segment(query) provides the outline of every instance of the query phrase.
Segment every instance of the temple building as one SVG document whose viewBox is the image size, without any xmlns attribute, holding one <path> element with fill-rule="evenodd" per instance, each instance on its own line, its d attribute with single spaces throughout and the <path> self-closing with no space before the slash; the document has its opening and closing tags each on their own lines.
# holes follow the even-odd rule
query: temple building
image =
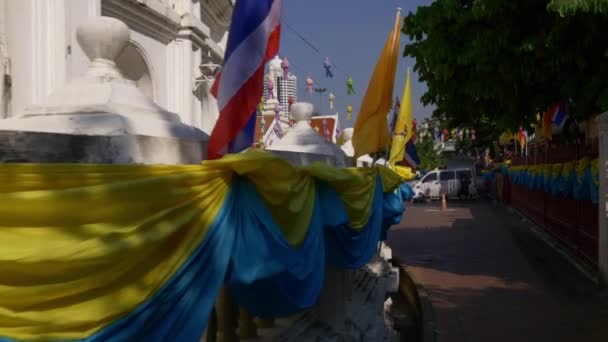
<svg viewBox="0 0 608 342">
<path fill-rule="evenodd" d="M 114 17 L 126 23 L 130 31 L 130 42 L 116 61 L 116 65 L 125 78 L 132 80 L 141 91 L 161 106 L 179 115 L 181 122 L 199 129 L 209 134 L 218 117 L 217 104 L 209 92 L 222 63 L 234 0 L 4 0 L 0 0 L 0 119 L 19 116 L 27 106 L 42 103 L 52 91 L 83 74 L 89 64 L 89 60 L 77 42 L 76 27 L 96 16 Z"/>
<path fill-rule="evenodd" d="M 286 72 L 283 68 L 282 63 L 283 59 L 277 55 L 268 64 L 268 71 L 265 77 L 264 93 L 256 121 L 254 136 L 254 147 L 264 148 L 269 147 L 284 136 L 290 129 L 295 124 L 289 113 L 290 103 L 297 103 L 297 76 L 287 70 L 287 78 L 284 77 Z M 338 114 L 333 115 L 325 115 L 312 117 L 309 123 L 312 128 L 324 138 L 328 141 L 335 143 L 340 133 Z"/>
</svg>

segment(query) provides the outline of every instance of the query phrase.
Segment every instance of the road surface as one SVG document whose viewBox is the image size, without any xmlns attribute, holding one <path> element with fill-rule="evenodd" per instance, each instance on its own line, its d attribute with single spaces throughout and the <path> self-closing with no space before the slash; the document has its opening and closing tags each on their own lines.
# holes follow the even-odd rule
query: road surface
<svg viewBox="0 0 608 342">
<path fill-rule="evenodd" d="M 548 276 L 523 247 L 513 233 L 513 224 L 523 224 L 513 215 L 489 202 L 481 200 L 470 202 L 450 202 L 448 211 L 439 211 L 439 203 L 408 205 L 403 222 L 390 230 L 388 243 L 393 248 L 393 254 L 405 264 L 415 280 L 424 287 L 432 306 L 436 325 L 435 335 L 438 342 L 478 342 L 574 341 L 608 341 L 608 309 L 598 298 L 605 300 L 607 295 L 597 292 L 586 294 L 576 293 L 560 285 L 559 277 Z"/>
</svg>

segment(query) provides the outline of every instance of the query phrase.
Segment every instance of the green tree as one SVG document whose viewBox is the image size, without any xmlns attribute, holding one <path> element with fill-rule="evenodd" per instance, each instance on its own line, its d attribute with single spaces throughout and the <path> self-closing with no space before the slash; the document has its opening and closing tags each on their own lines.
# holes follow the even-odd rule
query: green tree
<svg viewBox="0 0 608 342">
<path fill-rule="evenodd" d="M 517 0 L 505 1 L 489 0 L 438 0 L 405 17 L 404 32 L 409 35 L 411 43 L 406 46 L 404 54 L 416 59 L 415 69 L 428 88 L 422 99 L 424 104 L 435 104 L 437 115 L 445 115 L 453 126 L 466 125 L 479 125 L 482 121 L 494 123 L 498 131 L 508 128 L 513 130 L 521 124 L 534 122 L 537 113 L 542 112 L 556 101 L 571 100 L 571 114 L 581 119 L 608 109 L 608 38 L 605 29 L 608 25 L 608 17 L 600 13 L 606 9 L 598 0 L 577 0 L 578 5 L 569 4 L 566 0 Z"/>
<path fill-rule="evenodd" d="M 593 13 L 608 14 L 608 1 L 604 0 L 553 0 L 549 3 L 548 8 L 549 10 L 557 12 L 564 17 L 578 13 Z"/>
<path fill-rule="evenodd" d="M 422 170 L 433 170 L 433 169 L 442 167 L 446 164 L 446 159 L 445 154 L 439 153 L 434 150 L 434 143 L 432 139 L 424 139 L 422 143 L 418 142 L 416 145 L 416 149 L 421 162 L 418 168 Z"/>
</svg>

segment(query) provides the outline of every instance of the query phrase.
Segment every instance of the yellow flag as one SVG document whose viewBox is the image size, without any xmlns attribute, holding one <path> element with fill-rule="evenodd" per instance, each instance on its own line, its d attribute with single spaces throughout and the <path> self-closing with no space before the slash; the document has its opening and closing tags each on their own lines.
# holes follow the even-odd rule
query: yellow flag
<svg viewBox="0 0 608 342">
<path fill-rule="evenodd" d="M 355 159 L 363 155 L 379 151 L 390 145 L 391 139 L 387 121 L 387 114 L 390 109 L 392 100 L 397 63 L 399 54 L 400 36 L 400 11 L 398 11 L 395 25 L 386 42 L 371 78 L 358 115 L 355 124 L 352 141 L 354 149 L 354 157 Z"/>
<path fill-rule="evenodd" d="M 411 139 L 413 126 L 412 121 L 412 112 L 411 89 L 410 72 L 408 67 L 406 81 L 399 114 L 395 125 L 395 129 L 391 146 L 389 164 L 393 166 L 398 162 L 402 160 L 404 156 L 406 143 Z"/>
</svg>

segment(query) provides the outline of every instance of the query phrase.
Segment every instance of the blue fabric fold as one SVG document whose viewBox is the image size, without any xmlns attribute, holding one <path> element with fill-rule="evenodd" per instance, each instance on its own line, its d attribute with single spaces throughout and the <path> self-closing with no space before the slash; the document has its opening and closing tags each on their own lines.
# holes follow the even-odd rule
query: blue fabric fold
<svg viewBox="0 0 608 342">
<path fill-rule="evenodd" d="M 314 211 L 308 231 L 303 243 L 295 248 L 290 245 L 251 182 L 245 177 L 234 177 L 223 206 L 207 233 L 206 238 L 179 270 L 156 294 L 131 313 L 84 340 L 88 342 L 117 341 L 198 341 L 205 328 L 218 293 L 224 283 L 229 287 L 230 294 L 237 304 L 255 316 L 264 318 L 285 317 L 311 307 L 316 303 L 323 285 L 326 264 L 340 268 L 355 269 L 367 263 L 377 250 L 378 243 L 392 225 L 400 222 L 405 208 L 403 202 L 412 192 L 408 185 L 402 186 L 394 192 L 383 193 L 381 179 L 377 176 L 370 217 L 366 225 L 359 231 L 351 230 L 347 213 L 337 192 L 325 183 L 317 182 L 314 204 Z"/>
<path fill-rule="evenodd" d="M 389 228 L 400 223 L 406 210 L 404 202 L 413 199 L 414 193 L 408 183 L 404 183 L 393 193 L 383 193 L 383 218 L 381 235 L 380 239 L 383 241 L 387 240 L 387 236 Z"/>
<path fill-rule="evenodd" d="M 543 174 L 543 186 L 542 190 L 547 193 L 550 193 L 553 179 L 552 174 Z"/>
<path fill-rule="evenodd" d="M 592 182 L 591 175 L 591 169 L 589 165 L 584 171 L 581 179 L 575 180 L 573 191 L 573 195 L 574 199 L 579 200 L 591 200 L 590 182 Z M 576 178 L 576 174 L 574 171 L 573 173 Z"/>
<path fill-rule="evenodd" d="M 242 208 L 236 235 L 236 240 L 226 280 L 235 301 L 253 315 L 264 318 L 271 318 L 289 316 L 311 307 L 316 303 L 323 284 L 326 263 L 338 268 L 347 269 L 356 269 L 366 264 L 376 252 L 378 243 L 389 228 L 403 214 L 403 203 L 395 193 L 382 193 L 381 177 L 377 176 L 370 217 L 366 225 L 359 231 L 351 229 L 345 208 L 337 192 L 325 183 L 318 182 L 316 188 L 314 211 L 306 238 L 303 244 L 297 248 L 291 248 L 252 185 L 246 179 L 240 179 L 238 183 L 239 196 L 237 205 Z"/>
<path fill-rule="evenodd" d="M 551 194 L 555 196 L 559 196 L 560 194 L 561 185 L 564 181 L 564 179 L 560 172 L 559 176 L 558 174 L 555 178 L 554 177 L 551 183 L 550 190 Z"/>
<path fill-rule="evenodd" d="M 291 247 L 251 182 L 243 177 L 233 181 L 238 194 L 233 205 L 241 209 L 236 212 L 235 243 L 226 277 L 226 281 L 234 300 L 242 307 L 255 316 L 266 318 L 281 317 L 290 315 L 311 307 L 316 301 L 323 285 L 325 264 L 325 247 L 323 233 L 323 219 L 318 190 L 315 195 L 314 210 L 308 232 L 302 245 L 296 248 Z"/>
<path fill-rule="evenodd" d="M 225 202 L 214 223 L 210 226 L 205 239 L 188 260 L 172 278 L 152 297 L 132 313 L 98 332 L 85 340 L 86 342 L 133 341 L 198 341 L 204 330 L 218 293 L 222 285 L 235 239 L 234 230 L 224 228 L 236 225 L 235 207 L 231 204 L 235 199 L 234 189 L 231 189 L 226 197 Z"/>
</svg>

